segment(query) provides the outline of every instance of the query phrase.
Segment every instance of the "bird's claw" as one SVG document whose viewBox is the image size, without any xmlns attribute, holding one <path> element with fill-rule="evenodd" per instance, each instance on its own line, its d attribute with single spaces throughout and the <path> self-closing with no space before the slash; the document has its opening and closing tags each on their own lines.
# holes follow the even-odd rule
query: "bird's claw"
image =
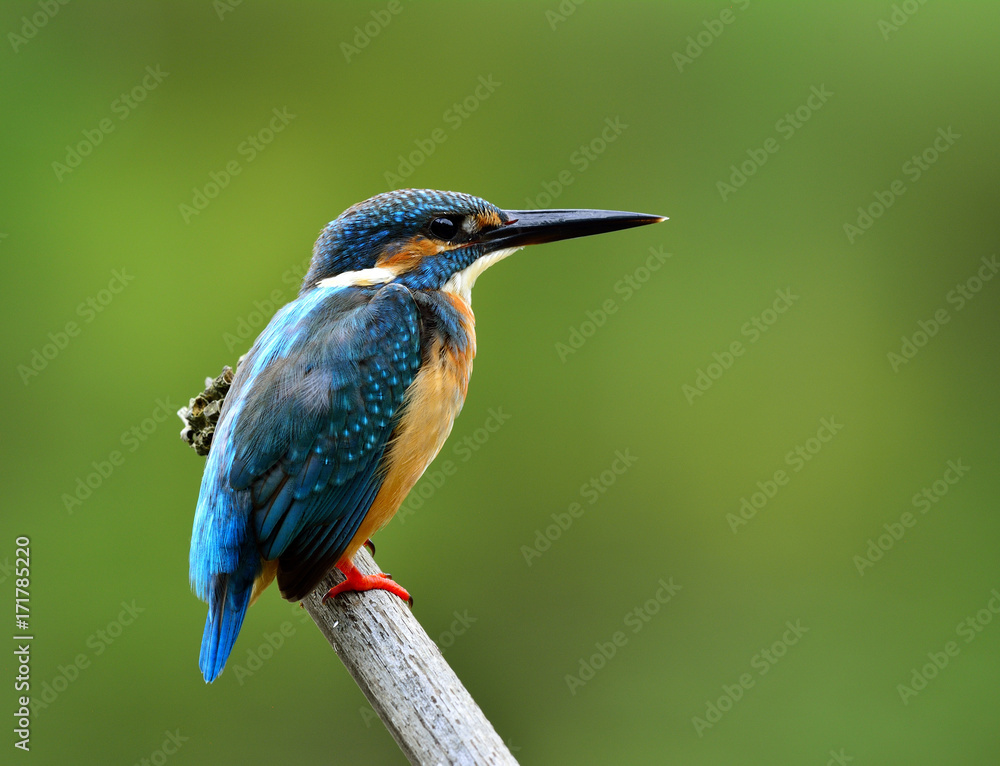
<svg viewBox="0 0 1000 766">
<path fill-rule="evenodd" d="M 381 573 L 370 575 L 364 575 L 351 563 L 346 564 L 338 564 L 337 568 L 344 574 L 346 580 L 329 589 L 322 599 L 322 603 L 345 592 L 358 592 L 370 590 L 385 590 L 406 601 L 412 608 L 413 600 L 408 591 L 393 580 L 391 575 Z"/>
</svg>

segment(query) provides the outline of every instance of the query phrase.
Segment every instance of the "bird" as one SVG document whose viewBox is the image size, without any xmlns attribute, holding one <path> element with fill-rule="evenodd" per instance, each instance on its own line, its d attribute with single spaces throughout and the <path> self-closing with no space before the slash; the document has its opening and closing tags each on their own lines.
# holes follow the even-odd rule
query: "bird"
<svg viewBox="0 0 1000 766">
<path fill-rule="evenodd" d="M 477 342 L 470 294 L 480 273 L 525 246 L 597 234 L 665 221 L 663 216 L 606 210 L 505 210 L 470 194 L 423 189 L 403 189 L 382 193 L 348 208 L 321 231 L 297 297 L 277 311 L 240 363 L 223 404 L 204 469 L 193 524 L 189 563 L 192 590 L 208 607 L 198 664 L 207 683 L 222 673 L 250 605 L 275 578 L 284 599 L 300 602 L 334 566 L 346 577 L 323 598 L 350 591 L 385 590 L 413 604 L 408 592 L 386 574 L 364 575 L 353 565 L 353 556 L 394 515 L 415 483 L 443 446 L 466 397 Z"/>
</svg>

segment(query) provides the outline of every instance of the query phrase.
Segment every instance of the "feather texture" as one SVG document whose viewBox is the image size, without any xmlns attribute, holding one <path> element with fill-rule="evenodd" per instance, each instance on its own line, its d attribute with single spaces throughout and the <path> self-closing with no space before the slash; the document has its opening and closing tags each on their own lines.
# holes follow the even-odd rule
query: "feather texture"
<svg viewBox="0 0 1000 766">
<path fill-rule="evenodd" d="M 204 474 L 192 539 L 191 578 L 195 593 L 210 604 L 202 645 L 201 666 L 207 681 L 220 673 L 238 632 L 263 561 L 279 559 L 279 583 L 286 598 L 302 598 L 342 555 L 361 523 L 384 477 L 377 469 L 406 393 L 421 364 L 419 312 L 409 290 L 397 284 L 367 288 L 325 287 L 304 294 L 277 313 L 240 366 L 222 411 Z"/>
</svg>

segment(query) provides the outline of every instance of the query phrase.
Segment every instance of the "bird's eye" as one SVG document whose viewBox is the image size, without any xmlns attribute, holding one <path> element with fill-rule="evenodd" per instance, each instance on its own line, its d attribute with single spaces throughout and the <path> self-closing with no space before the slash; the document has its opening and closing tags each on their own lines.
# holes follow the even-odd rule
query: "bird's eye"
<svg viewBox="0 0 1000 766">
<path fill-rule="evenodd" d="M 429 228 L 431 234 L 436 238 L 445 241 L 451 241 L 458 235 L 460 228 L 458 222 L 451 218 L 443 217 L 439 217 L 431 221 Z"/>
</svg>

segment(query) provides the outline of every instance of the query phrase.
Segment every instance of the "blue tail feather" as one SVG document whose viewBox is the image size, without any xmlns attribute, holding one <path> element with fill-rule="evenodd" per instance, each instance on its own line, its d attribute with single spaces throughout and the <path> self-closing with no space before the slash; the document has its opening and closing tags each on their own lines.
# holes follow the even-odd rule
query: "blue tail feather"
<svg viewBox="0 0 1000 766">
<path fill-rule="evenodd" d="M 220 675 L 232 650 L 247 611 L 253 588 L 255 573 L 249 574 L 242 571 L 237 573 L 216 575 L 213 579 L 213 585 L 209 599 L 209 609 L 202 640 L 199 664 L 206 682 L 212 682 Z"/>
<path fill-rule="evenodd" d="M 199 664 L 206 681 L 212 682 L 220 675 L 233 648 L 248 608 L 255 580 L 261 569 L 260 557 L 248 526 L 252 501 L 248 490 L 234 491 L 227 486 L 225 480 L 227 462 L 225 449 L 230 423 L 224 415 L 215 435 L 215 440 L 207 462 L 194 523 L 190 556 L 190 579 L 195 593 L 209 605 L 203 636 Z"/>
</svg>

